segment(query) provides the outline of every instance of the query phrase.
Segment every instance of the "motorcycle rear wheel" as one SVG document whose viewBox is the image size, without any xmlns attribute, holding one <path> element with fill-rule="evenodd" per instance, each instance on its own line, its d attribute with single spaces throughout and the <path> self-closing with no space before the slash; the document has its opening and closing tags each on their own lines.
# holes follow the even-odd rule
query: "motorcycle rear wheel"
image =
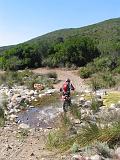
<svg viewBox="0 0 120 160">
<path fill-rule="evenodd" d="M 69 100 L 65 100 L 63 104 L 63 111 L 66 112 L 68 111 L 70 106 L 71 106 L 71 99 Z"/>
</svg>

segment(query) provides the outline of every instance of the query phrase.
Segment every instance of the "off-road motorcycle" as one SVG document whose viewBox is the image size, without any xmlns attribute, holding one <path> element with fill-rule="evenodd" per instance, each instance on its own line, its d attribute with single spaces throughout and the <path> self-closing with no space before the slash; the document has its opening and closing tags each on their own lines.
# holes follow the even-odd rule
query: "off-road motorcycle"
<svg viewBox="0 0 120 160">
<path fill-rule="evenodd" d="M 65 96 L 62 96 L 63 104 L 63 111 L 66 112 L 68 111 L 71 105 L 71 97 L 67 95 L 63 95 Z"/>
</svg>

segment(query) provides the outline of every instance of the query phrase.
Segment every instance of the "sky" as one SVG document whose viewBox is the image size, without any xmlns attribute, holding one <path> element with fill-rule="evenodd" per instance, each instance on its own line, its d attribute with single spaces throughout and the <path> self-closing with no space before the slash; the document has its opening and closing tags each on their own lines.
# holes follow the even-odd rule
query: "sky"
<svg viewBox="0 0 120 160">
<path fill-rule="evenodd" d="M 0 0 L 0 46 L 4 46 L 16 44 L 21 43 L 36 37 L 59 29 L 68 28 L 76 28 L 85 26 L 103 21 L 108 19 L 120 17 L 120 0 Z"/>
</svg>

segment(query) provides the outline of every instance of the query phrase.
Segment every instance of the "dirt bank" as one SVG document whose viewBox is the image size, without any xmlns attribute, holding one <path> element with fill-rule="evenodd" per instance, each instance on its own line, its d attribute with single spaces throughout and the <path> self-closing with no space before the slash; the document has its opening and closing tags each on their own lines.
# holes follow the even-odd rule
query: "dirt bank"
<svg viewBox="0 0 120 160">
<path fill-rule="evenodd" d="M 72 70 L 58 69 L 59 68 L 53 69 L 42 68 L 38 68 L 33 70 L 31 70 L 35 73 L 45 74 L 51 72 L 56 72 L 58 76 L 58 80 L 60 80 L 60 83 L 54 85 L 54 86 L 58 91 L 59 89 L 62 85 L 64 81 L 68 78 L 72 79 L 71 80 L 71 81 L 75 87 L 76 91 L 79 92 L 83 90 L 83 89 L 87 87 L 84 85 L 84 80 L 80 78 L 78 74 L 77 75 L 78 71 L 79 70 Z"/>
</svg>

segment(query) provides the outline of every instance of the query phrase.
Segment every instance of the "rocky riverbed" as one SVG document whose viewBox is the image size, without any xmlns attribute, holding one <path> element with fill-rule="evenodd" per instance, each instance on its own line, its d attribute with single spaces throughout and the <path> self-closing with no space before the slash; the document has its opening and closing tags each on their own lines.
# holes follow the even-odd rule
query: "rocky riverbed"
<svg viewBox="0 0 120 160">
<path fill-rule="evenodd" d="M 57 150 L 52 151 L 48 151 L 45 146 L 46 140 L 46 135 L 48 135 L 50 130 L 56 130 L 54 123 L 57 116 L 63 112 L 62 108 L 62 104 L 60 101 L 54 104 L 47 105 L 39 108 L 35 106 L 30 105 L 30 101 L 37 101 L 37 99 L 47 95 L 51 95 L 57 91 L 54 89 L 47 89 L 39 93 L 37 90 L 30 90 L 24 86 L 15 86 L 10 89 L 7 87 L 2 85 L 0 88 L 0 100 L 1 108 L 4 101 L 7 101 L 5 110 L 6 122 L 4 126 L 0 130 L 0 140 L 1 144 L 0 149 L 0 160 L 27 160 L 43 160 L 57 160 L 61 159 L 74 160 L 102 160 L 102 156 L 98 154 L 86 156 L 81 155 L 81 153 L 71 153 L 67 152 L 63 154 L 59 154 Z M 81 115 L 81 120 L 88 119 L 92 123 L 96 123 L 98 118 L 102 119 L 101 127 L 104 127 L 106 124 L 106 118 L 108 122 L 109 126 L 113 122 L 115 114 L 120 119 L 120 107 L 119 100 L 117 104 L 112 104 L 108 107 L 104 106 L 104 101 L 103 97 L 106 93 L 104 89 L 95 93 L 95 98 L 96 96 L 97 101 L 100 105 L 99 111 L 95 113 L 90 109 L 92 104 L 91 100 L 86 100 L 85 96 L 84 94 L 76 95 L 77 98 L 75 100 L 78 106 L 83 106 L 80 107 Z M 75 128 L 78 133 L 80 128 L 86 125 L 85 122 L 71 117 L 71 121 Z M 118 160 L 120 157 L 120 148 L 117 146 L 116 150 L 112 150 L 112 155 Z M 87 94 L 91 94 L 88 90 L 84 90 Z"/>
</svg>

